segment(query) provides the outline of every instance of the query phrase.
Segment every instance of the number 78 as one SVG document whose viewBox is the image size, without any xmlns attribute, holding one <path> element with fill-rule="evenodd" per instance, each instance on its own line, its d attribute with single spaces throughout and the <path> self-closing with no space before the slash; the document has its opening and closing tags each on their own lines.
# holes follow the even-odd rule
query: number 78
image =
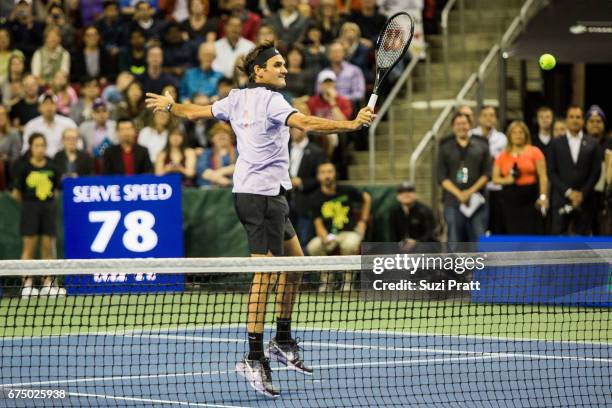
<svg viewBox="0 0 612 408">
<path fill-rule="evenodd" d="M 147 211 L 137 210 L 126 214 L 124 218 L 124 224 L 126 231 L 123 235 L 122 240 L 124 247 L 128 250 L 134 252 L 146 252 L 155 248 L 158 242 L 158 236 L 152 228 L 155 224 L 155 218 L 153 214 Z M 121 211 L 90 211 L 88 218 L 90 223 L 103 223 L 90 247 L 91 251 L 98 253 L 104 253 L 117 227 L 121 218 Z"/>
</svg>

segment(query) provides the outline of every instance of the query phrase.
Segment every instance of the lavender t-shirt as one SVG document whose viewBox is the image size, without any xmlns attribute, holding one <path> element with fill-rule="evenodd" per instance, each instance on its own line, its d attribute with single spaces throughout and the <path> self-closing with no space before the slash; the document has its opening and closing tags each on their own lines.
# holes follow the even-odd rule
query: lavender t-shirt
<svg viewBox="0 0 612 408">
<path fill-rule="evenodd" d="M 237 139 L 238 156 L 233 177 L 233 193 L 249 193 L 270 196 L 279 195 L 281 186 L 287 190 L 291 190 L 291 182 L 289 176 L 289 128 L 286 124 L 287 120 L 291 114 L 297 111 L 283 97 L 280 93 L 269 89 L 264 86 L 253 86 L 246 89 L 232 90 L 227 97 L 213 104 L 212 111 L 215 118 L 221 120 L 230 122 Z"/>
</svg>

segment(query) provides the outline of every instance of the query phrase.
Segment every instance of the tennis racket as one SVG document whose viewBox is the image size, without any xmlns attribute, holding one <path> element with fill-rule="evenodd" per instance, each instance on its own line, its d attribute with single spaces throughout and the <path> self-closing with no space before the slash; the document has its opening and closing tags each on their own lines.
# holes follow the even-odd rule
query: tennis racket
<svg viewBox="0 0 612 408">
<path fill-rule="evenodd" d="M 390 17 L 386 22 L 378 37 L 375 47 L 376 73 L 374 87 L 367 106 L 373 110 L 375 106 L 378 98 L 378 88 L 388 74 L 404 56 L 408 50 L 414 34 L 414 20 L 407 12 L 399 12 Z"/>
</svg>

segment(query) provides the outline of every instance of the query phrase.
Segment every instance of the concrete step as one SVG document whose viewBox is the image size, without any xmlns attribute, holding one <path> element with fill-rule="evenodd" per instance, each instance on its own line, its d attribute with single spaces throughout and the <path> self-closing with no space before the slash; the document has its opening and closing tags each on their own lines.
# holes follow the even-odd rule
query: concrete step
<svg viewBox="0 0 612 408">
<path fill-rule="evenodd" d="M 465 35 L 466 51 L 475 51 L 488 47 L 490 48 L 501 36 L 497 33 L 469 33 Z M 435 47 L 442 48 L 443 46 L 443 35 L 427 35 L 427 42 Z M 463 39 L 457 33 L 449 36 L 449 46 L 452 48 L 460 48 L 463 44 Z"/>
</svg>

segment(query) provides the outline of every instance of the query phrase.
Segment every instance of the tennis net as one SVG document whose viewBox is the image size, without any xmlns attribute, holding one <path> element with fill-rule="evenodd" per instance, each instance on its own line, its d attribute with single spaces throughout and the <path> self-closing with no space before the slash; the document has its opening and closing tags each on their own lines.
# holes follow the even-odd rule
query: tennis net
<svg viewBox="0 0 612 408">
<path fill-rule="evenodd" d="M 432 255 L 432 267 L 411 268 L 404 255 L 252 259 L 248 258 L 18 261 L 0 261 L 0 407 L 65 406 L 332 407 L 595 407 L 612 406 L 612 346 L 610 250 Z M 300 355 L 313 370 L 313 375 L 305 375 L 271 359 L 273 385 L 281 391 L 275 400 L 256 393 L 234 369 L 247 352 L 247 308 L 252 272 L 279 272 L 292 276 L 305 271 L 291 314 L 292 335 L 299 339 Z M 275 291 L 271 284 L 264 330 L 265 344 L 276 335 Z M 33 278 L 33 288 L 51 280 L 56 290 L 45 296 L 22 293 L 24 273 Z M 270 274 L 277 279 L 276 289 L 282 286 L 279 274 Z M 425 259 L 424 254 L 407 259 Z M 477 268 L 479 258 L 485 267 Z"/>
</svg>

